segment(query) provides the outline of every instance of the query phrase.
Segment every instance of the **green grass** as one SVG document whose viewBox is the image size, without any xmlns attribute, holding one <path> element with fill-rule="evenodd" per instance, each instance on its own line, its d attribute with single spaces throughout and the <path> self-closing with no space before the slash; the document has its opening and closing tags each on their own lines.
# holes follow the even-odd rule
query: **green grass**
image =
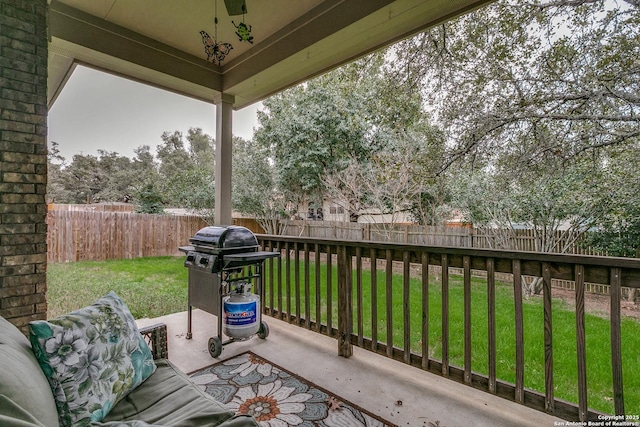
<svg viewBox="0 0 640 427">
<path fill-rule="evenodd" d="M 122 297 L 136 318 L 155 317 L 186 310 L 188 273 L 181 256 L 95 262 L 82 262 L 63 264 L 49 264 L 48 279 L 49 318 L 86 306 L 113 289 Z M 588 313 L 586 317 L 588 407 L 613 414 L 611 357 L 608 320 Z M 575 313 L 558 299 L 553 301 L 553 350 L 555 397 L 577 403 L 577 374 L 575 324 Z M 544 339 L 542 298 L 524 300 L 525 372 L 525 387 L 544 393 Z M 515 337 L 513 291 L 511 285 L 497 284 L 496 293 L 497 376 L 502 381 L 515 382 Z M 640 351 L 640 323 L 631 319 L 622 319 L 622 347 L 625 408 L 628 414 L 640 414 Z M 472 371 L 488 375 L 487 291 L 485 281 L 473 278 L 472 283 Z M 463 289 L 460 277 L 451 276 L 449 291 L 449 352 L 451 365 L 463 367 Z M 440 361 L 442 348 L 441 327 L 441 283 L 430 276 L 429 297 L 429 356 Z M 419 355 L 421 351 L 421 282 L 415 278 L 410 281 L 410 312 L 411 350 Z M 392 286 L 393 345 L 403 348 L 404 328 L 403 324 L 402 277 L 394 274 Z M 386 342 L 386 283 L 384 271 L 377 275 L 377 333 L 379 342 Z M 364 336 L 371 337 L 371 279 L 369 271 L 362 271 Z M 321 322 L 327 323 L 327 269 L 324 265 L 320 268 Z M 337 272 L 334 264 L 332 271 L 332 301 L 331 322 L 337 328 Z M 310 318 L 316 321 L 315 284 L 315 266 L 310 263 Z M 301 303 L 300 313 L 304 318 L 305 308 L 304 269 L 301 262 L 299 270 Z M 289 292 L 291 312 L 296 315 L 294 268 L 292 264 Z M 287 309 L 285 274 L 283 270 L 282 309 Z M 354 332 L 357 332 L 357 323 L 354 285 Z M 274 307 L 278 308 L 277 286 L 273 291 Z M 270 303 L 271 297 L 267 286 L 266 303 Z"/>
<path fill-rule="evenodd" d="M 100 261 L 85 261 L 73 263 L 48 263 L 47 279 L 48 317 L 52 317 L 75 310 L 90 304 L 100 297 L 113 290 L 125 301 L 135 318 L 156 317 L 171 313 L 187 310 L 187 297 L 188 275 L 187 269 L 183 267 L 184 257 L 155 257 L 120 260 Z"/>
</svg>

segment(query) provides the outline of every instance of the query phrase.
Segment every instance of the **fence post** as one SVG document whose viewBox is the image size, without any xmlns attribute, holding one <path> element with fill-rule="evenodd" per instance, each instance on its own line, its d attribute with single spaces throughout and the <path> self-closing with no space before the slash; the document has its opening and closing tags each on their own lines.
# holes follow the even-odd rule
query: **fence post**
<svg viewBox="0 0 640 427">
<path fill-rule="evenodd" d="M 338 274 L 338 355 L 347 358 L 351 356 L 353 352 L 351 341 L 352 330 L 353 326 L 352 313 L 352 272 L 351 251 L 347 246 L 341 245 L 337 248 Z"/>
</svg>

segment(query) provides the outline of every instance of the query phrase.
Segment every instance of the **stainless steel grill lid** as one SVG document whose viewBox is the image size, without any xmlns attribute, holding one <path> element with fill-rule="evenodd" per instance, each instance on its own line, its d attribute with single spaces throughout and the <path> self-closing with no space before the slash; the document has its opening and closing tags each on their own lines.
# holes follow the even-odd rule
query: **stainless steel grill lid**
<svg viewBox="0 0 640 427">
<path fill-rule="evenodd" d="M 199 247 L 211 250 L 216 249 L 221 250 L 235 248 L 242 248 L 248 251 L 255 251 L 258 247 L 258 242 L 256 236 L 247 228 L 239 226 L 209 226 L 199 230 L 189 241 L 198 251 Z"/>
</svg>

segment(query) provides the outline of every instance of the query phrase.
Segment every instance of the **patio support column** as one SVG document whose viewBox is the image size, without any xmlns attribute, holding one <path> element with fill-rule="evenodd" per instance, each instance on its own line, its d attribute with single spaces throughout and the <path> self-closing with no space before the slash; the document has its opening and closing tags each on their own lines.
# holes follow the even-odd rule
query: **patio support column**
<svg viewBox="0 0 640 427">
<path fill-rule="evenodd" d="M 18 327 L 26 333 L 29 321 L 43 319 L 47 317 L 46 280 L 47 246 L 47 206 L 45 197 L 47 181 L 47 77 L 48 69 L 47 0 L 1 0 L 0 5 L 0 27 L 2 35 L 0 39 L 0 149 L 0 315 Z"/>
<path fill-rule="evenodd" d="M 231 206 L 232 160 L 232 107 L 235 100 L 233 96 L 221 93 L 214 98 L 216 109 L 216 139 L 215 162 L 215 211 L 214 220 L 217 225 L 232 225 Z"/>
</svg>

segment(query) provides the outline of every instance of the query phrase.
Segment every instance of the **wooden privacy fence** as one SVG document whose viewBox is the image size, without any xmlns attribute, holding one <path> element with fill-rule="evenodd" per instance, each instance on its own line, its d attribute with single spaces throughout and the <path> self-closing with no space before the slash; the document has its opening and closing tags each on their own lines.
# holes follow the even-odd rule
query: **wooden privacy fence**
<svg viewBox="0 0 640 427">
<path fill-rule="evenodd" d="M 287 222 L 286 235 L 313 238 L 327 238 L 358 241 L 380 241 L 396 243 L 403 243 L 424 244 L 438 246 L 470 247 L 472 243 L 470 230 L 459 227 L 431 226 L 422 226 L 410 224 L 385 224 L 330 221 L 316 221 L 295 220 Z"/>
<path fill-rule="evenodd" d="M 294 220 L 288 222 L 285 231 L 285 235 L 312 238 L 325 238 L 358 241 L 373 241 L 393 243 L 459 247 L 470 248 L 501 249 L 523 251 L 536 251 L 536 238 L 533 230 L 523 229 L 514 231 L 514 235 L 500 246 L 496 243 L 497 237 L 475 228 L 442 226 L 424 226 L 413 224 L 394 224 L 362 223 L 331 221 L 318 221 Z M 584 244 L 584 239 L 579 239 L 567 253 L 587 255 L 607 255 L 598 252 Z M 559 230 L 557 238 L 561 247 L 565 242 Z"/>
<path fill-rule="evenodd" d="M 78 211 L 96 211 L 119 212 L 134 212 L 136 206 L 131 204 L 125 203 L 97 203 L 95 204 L 49 204 L 49 210 L 53 210 Z"/>
<path fill-rule="evenodd" d="M 65 262 L 85 260 L 99 260 L 132 258 L 154 256 L 167 256 L 180 255 L 178 247 L 187 244 L 189 240 L 198 230 L 206 225 L 203 220 L 195 216 L 180 216 L 139 214 L 124 212 L 92 211 L 72 211 L 50 210 L 48 214 L 48 233 L 47 237 L 48 251 L 48 262 Z"/>
</svg>

